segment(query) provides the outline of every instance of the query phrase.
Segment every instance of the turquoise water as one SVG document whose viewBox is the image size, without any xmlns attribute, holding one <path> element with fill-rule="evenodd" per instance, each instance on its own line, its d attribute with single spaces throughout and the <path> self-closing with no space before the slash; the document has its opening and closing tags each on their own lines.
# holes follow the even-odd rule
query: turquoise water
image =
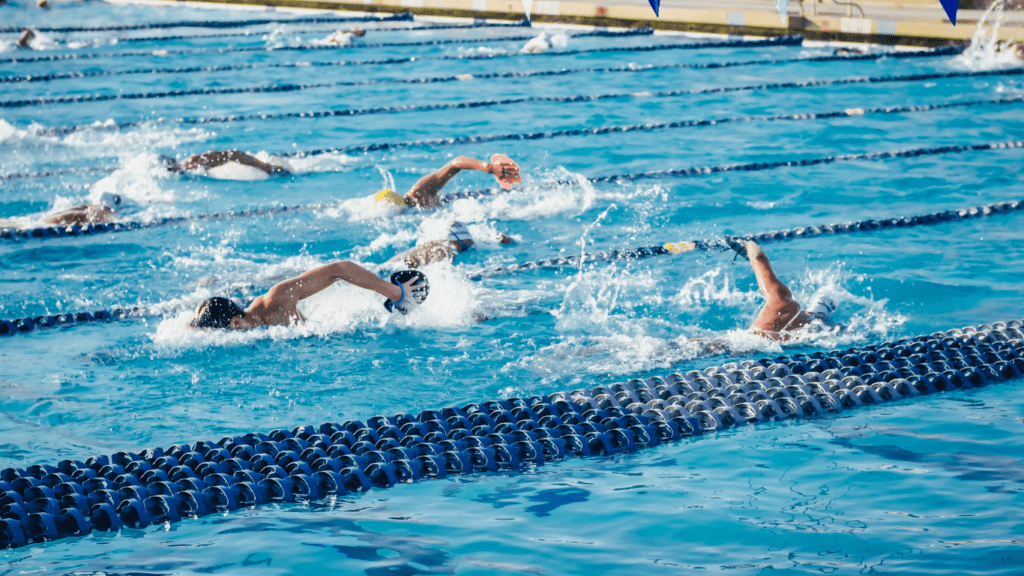
<svg viewBox="0 0 1024 576">
<path fill-rule="evenodd" d="M 787 122 L 747 122 L 699 128 L 292 159 L 297 176 L 251 183 L 172 177 L 155 170 L 155 157 L 230 148 L 267 153 L 432 138 L 1003 98 L 1023 94 L 1019 78 L 984 77 L 660 98 L 655 97 L 318 119 L 185 125 L 158 119 L 390 106 L 532 96 L 647 92 L 792 81 L 969 70 L 980 63 L 944 58 L 573 75 L 506 81 L 376 85 L 276 93 L 127 100 L 3 109 L 0 131 L 0 173 L 116 165 L 117 172 L 3 181 L 0 214 L 30 224 L 46 213 L 117 191 L 131 203 L 125 219 L 139 220 L 277 205 L 332 203 L 319 211 L 57 240 L 0 243 L 0 319 L 138 304 L 160 313 L 144 320 L 39 332 L 0 340 L 0 469 L 272 429 L 594 386 L 756 357 L 871 344 L 965 325 L 1019 318 L 1024 245 L 1017 215 L 840 237 L 830 236 L 766 246 L 775 268 L 803 302 L 824 294 L 839 302 L 838 318 L 851 330 L 802 338 L 784 347 L 743 334 L 761 305 L 752 273 L 728 254 L 704 253 L 470 281 L 481 268 L 566 255 L 816 224 L 921 213 L 1021 199 L 1021 150 L 1004 150 L 593 186 L 585 178 L 618 173 L 1017 139 L 1024 133 L 1023 104 Z M 310 505 L 273 505 L 159 527 L 77 538 L 0 552 L 8 573 L 313 572 L 326 565 L 348 574 L 609 574 L 718 572 L 1019 574 L 1024 558 L 1022 523 L 1024 400 L 1017 383 L 946 394 L 818 419 L 731 430 L 627 455 L 552 463 L 534 470 L 426 481 Z M 444 61 L 425 57 L 516 52 L 526 41 L 459 45 L 130 57 L 4 64 L 3 75 L 422 56 L 415 64 L 257 69 L 213 73 L 128 75 L 3 85 L 3 100 L 85 95 L 613 66 L 734 61 L 824 55 L 830 46 L 614 53 Z M 375 266 L 436 234 L 453 217 L 467 222 L 481 245 L 455 263 L 430 266 L 431 299 L 409 318 L 387 317 L 377 298 L 339 286 L 306 304 L 308 325 L 242 334 L 194 334 L 185 328 L 191 308 L 210 295 L 252 296 L 281 279 L 340 258 Z M 486 158 L 500 151 L 520 162 L 525 181 L 510 194 L 456 202 L 437 212 L 385 218 L 369 209 L 364 197 L 391 183 L 401 191 L 457 154 Z M 46 34 L 37 50 L 0 52 L 0 58 L 211 47 L 300 45 L 324 38 L 338 27 L 306 24 L 251 27 L 252 36 L 115 44 L 113 38 L 212 32 L 186 29 L 90 34 Z M 60 3 L 48 14 L 16 4 L 3 8 L 14 24 L 76 25 L 264 17 L 264 12 Z M 380 32 L 370 25 L 364 43 L 532 35 L 515 29 Z M 691 37 L 660 35 L 635 38 L 568 38 L 568 49 L 694 42 Z M 729 341 L 729 354 L 699 359 L 681 340 L 712 335 Z M 152 121 L 125 131 L 92 128 L 54 137 L 46 129 L 108 121 Z M 462 174 L 449 191 L 490 186 L 483 174 Z M 500 230 L 517 238 L 509 248 L 486 239 Z"/>
</svg>

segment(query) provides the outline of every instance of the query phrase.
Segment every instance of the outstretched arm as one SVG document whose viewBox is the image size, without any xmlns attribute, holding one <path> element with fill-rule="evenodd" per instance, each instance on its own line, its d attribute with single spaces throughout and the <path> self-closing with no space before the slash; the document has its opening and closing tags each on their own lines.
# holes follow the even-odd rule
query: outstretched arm
<svg viewBox="0 0 1024 576">
<path fill-rule="evenodd" d="M 767 256 L 756 242 L 750 241 L 745 244 L 745 248 L 756 277 L 760 289 L 768 301 L 793 301 L 792 293 L 788 288 L 776 275 Z"/>
<path fill-rule="evenodd" d="M 354 263 L 347 261 L 340 261 L 317 268 L 292 279 L 283 281 L 271 288 L 267 295 L 272 302 L 289 307 L 300 301 L 316 294 L 338 281 L 343 280 L 359 287 L 376 292 L 396 302 L 401 299 L 401 289 Z"/>
<path fill-rule="evenodd" d="M 439 206 L 438 194 L 453 177 L 463 170 L 476 170 L 493 174 L 501 185 L 507 189 L 511 188 L 512 184 L 520 182 L 518 165 L 506 157 L 500 155 L 496 155 L 491 157 L 491 163 L 463 156 L 457 157 L 438 170 L 420 179 L 405 196 L 408 205 L 424 208 Z"/>
<path fill-rule="evenodd" d="M 179 164 L 180 169 L 187 171 L 195 170 L 201 168 L 206 169 L 216 167 L 229 162 L 233 161 L 243 165 L 251 166 L 269 173 L 282 172 L 281 168 L 261 161 L 252 156 L 236 150 L 225 150 L 223 151 L 210 151 L 189 157 Z"/>
</svg>

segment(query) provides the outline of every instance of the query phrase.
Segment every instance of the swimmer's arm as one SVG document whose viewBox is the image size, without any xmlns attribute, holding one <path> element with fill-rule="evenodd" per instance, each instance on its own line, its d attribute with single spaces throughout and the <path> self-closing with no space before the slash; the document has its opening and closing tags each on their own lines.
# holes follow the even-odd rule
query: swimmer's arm
<svg viewBox="0 0 1024 576">
<path fill-rule="evenodd" d="M 252 156 L 236 150 L 227 150 L 223 151 L 211 151 L 196 155 L 190 157 L 180 163 L 181 169 L 188 171 L 195 170 L 201 168 L 206 169 L 216 167 L 232 161 L 245 165 L 254 167 L 269 173 L 281 172 L 281 168 L 261 161 Z"/>
<path fill-rule="evenodd" d="M 46 222 L 58 226 L 85 225 L 91 223 L 103 222 L 111 219 L 112 211 L 107 208 L 89 205 L 80 205 L 48 217 L 43 220 Z"/>
<path fill-rule="evenodd" d="M 375 274 L 349 261 L 340 261 L 317 268 L 294 278 L 278 283 L 267 293 L 267 297 L 276 304 L 289 308 L 298 302 L 322 291 L 338 281 L 345 281 L 361 288 L 374 291 L 396 302 L 400 300 L 402 295 L 401 288 L 379 277 Z"/>
<path fill-rule="evenodd" d="M 760 289 L 768 301 L 788 301 L 793 300 L 792 293 L 788 288 L 776 275 L 767 256 L 756 242 L 751 241 L 746 243 L 745 247 Z"/>
<path fill-rule="evenodd" d="M 436 207 L 440 205 L 437 195 L 453 177 L 463 170 L 476 170 L 490 173 L 490 163 L 464 156 L 460 156 L 447 163 L 442 168 L 418 180 L 406 195 L 407 202 L 410 206 L 427 207 Z"/>
</svg>

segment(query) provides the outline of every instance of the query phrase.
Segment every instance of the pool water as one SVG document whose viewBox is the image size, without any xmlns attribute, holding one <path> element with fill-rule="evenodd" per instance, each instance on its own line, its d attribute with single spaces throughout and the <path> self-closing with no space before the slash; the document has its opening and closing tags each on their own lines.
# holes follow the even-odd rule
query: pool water
<svg viewBox="0 0 1024 576">
<path fill-rule="evenodd" d="M 48 213 L 117 192 L 130 204 L 121 219 L 139 222 L 260 207 L 324 204 L 317 210 L 62 239 L 0 241 L 0 319 L 139 305 L 154 312 L 144 319 L 32 332 L 0 340 L 0 469 L 297 426 L 604 385 L 745 359 L 874 344 L 955 327 L 1020 318 L 1024 235 L 1017 214 L 863 234 L 819 237 L 765 246 L 776 270 L 802 303 L 826 295 L 839 303 L 835 320 L 848 328 L 803 336 L 784 346 L 744 333 L 762 303 L 750 267 L 730 253 L 704 252 L 626 262 L 602 262 L 471 280 L 483 268 L 557 257 L 818 224 L 927 213 L 1021 199 L 1022 151 L 1012 149 L 598 184 L 587 179 L 613 174 L 1021 139 L 1024 103 L 775 122 L 750 121 L 681 129 L 291 157 L 297 175 L 250 183 L 172 176 L 160 171 L 156 157 L 234 148 L 261 155 L 410 140 L 1016 98 L 1024 94 L 1021 76 L 985 76 L 661 97 L 644 93 L 823 79 L 959 72 L 1014 65 L 991 55 L 599 73 L 434 83 L 383 83 L 274 92 L 116 100 L 4 108 L 0 116 L 0 175 L 111 166 L 113 171 L 3 180 L 0 215 L 31 227 Z M 312 573 L 326 566 L 347 574 L 436 574 L 839 573 L 1019 574 L 1023 564 L 1024 399 L 1019 382 L 939 395 L 821 418 L 733 429 L 630 454 L 556 462 L 534 469 L 431 480 L 309 504 L 271 505 L 155 527 L 68 539 L 0 552 L 1 573 Z M 10 25 L 85 26 L 190 20 L 280 19 L 280 23 L 225 30 L 251 35 L 198 37 L 226 31 L 190 28 L 92 33 L 44 33 L 31 51 L 13 49 L 14 34 L 3 35 L 4 76 L 165 68 L 417 58 L 398 64 L 272 67 L 180 74 L 143 73 L 3 84 L 3 100 L 416 78 L 503 72 L 803 58 L 831 54 L 835 46 L 754 47 L 516 56 L 527 40 L 368 48 L 357 45 L 538 35 L 539 29 L 503 28 L 385 31 L 438 23 L 287 24 L 298 12 L 58 2 L 49 13 L 13 1 L 2 9 Z M 431 298 L 407 317 L 390 316 L 377 296 L 339 285 L 302 304 L 309 323 L 242 333 L 195 333 L 186 327 L 194 306 L 211 295 L 252 298 L 276 282 L 334 260 L 350 259 L 385 274 L 387 259 L 440 235 L 451 218 L 468 223 L 478 246 L 454 262 L 430 265 Z M 522 166 L 523 182 L 508 193 L 455 201 L 436 211 L 384 216 L 365 199 L 384 186 L 401 191 L 457 155 L 485 158 L 504 152 Z M 525 97 L 613 94 L 622 98 L 319 118 L 188 124 L 174 119 L 419 105 Z M 720 41 L 682 35 L 571 37 L 585 28 L 545 28 L 566 36 L 564 50 Z M 278 50 L 311 44 L 349 26 L 365 26 L 366 37 L 334 50 Z M 684 341 L 698 336 L 725 339 L 729 352 L 702 358 Z M 463 172 L 446 192 L 495 187 L 489 175 Z M 13 57 L 106 53 L 94 59 L 10 62 Z M 124 56 L 124 52 L 207 49 L 206 53 Z M 138 43 L 125 39 L 174 35 L 195 37 Z M 104 126 L 108 122 L 145 122 L 123 130 Z M 517 240 L 506 248 L 494 239 L 500 231 Z M 436 58 L 508 54 L 494 59 Z"/>
</svg>

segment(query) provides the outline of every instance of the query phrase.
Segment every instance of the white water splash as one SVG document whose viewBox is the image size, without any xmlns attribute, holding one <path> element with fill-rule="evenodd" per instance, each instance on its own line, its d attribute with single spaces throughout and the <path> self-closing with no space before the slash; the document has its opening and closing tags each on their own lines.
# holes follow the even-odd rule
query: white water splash
<svg viewBox="0 0 1024 576">
<path fill-rule="evenodd" d="M 979 20 L 976 30 L 966 50 L 960 55 L 954 59 L 955 63 L 970 70 L 990 70 L 1024 65 L 1019 54 L 1015 52 L 1016 46 L 1012 43 L 1006 43 L 999 41 L 999 31 L 1002 23 L 1004 11 L 1004 0 L 995 0 L 984 13 Z"/>
<path fill-rule="evenodd" d="M 520 53 L 525 54 L 537 54 L 545 52 L 555 47 L 566 47 L 568 43 L 568 36 L 562 32 L 558 32 L 549 34 L 547 31 L 542 31 L 539 35 L 531 39 L 521 48 Z"/>
</svg>

